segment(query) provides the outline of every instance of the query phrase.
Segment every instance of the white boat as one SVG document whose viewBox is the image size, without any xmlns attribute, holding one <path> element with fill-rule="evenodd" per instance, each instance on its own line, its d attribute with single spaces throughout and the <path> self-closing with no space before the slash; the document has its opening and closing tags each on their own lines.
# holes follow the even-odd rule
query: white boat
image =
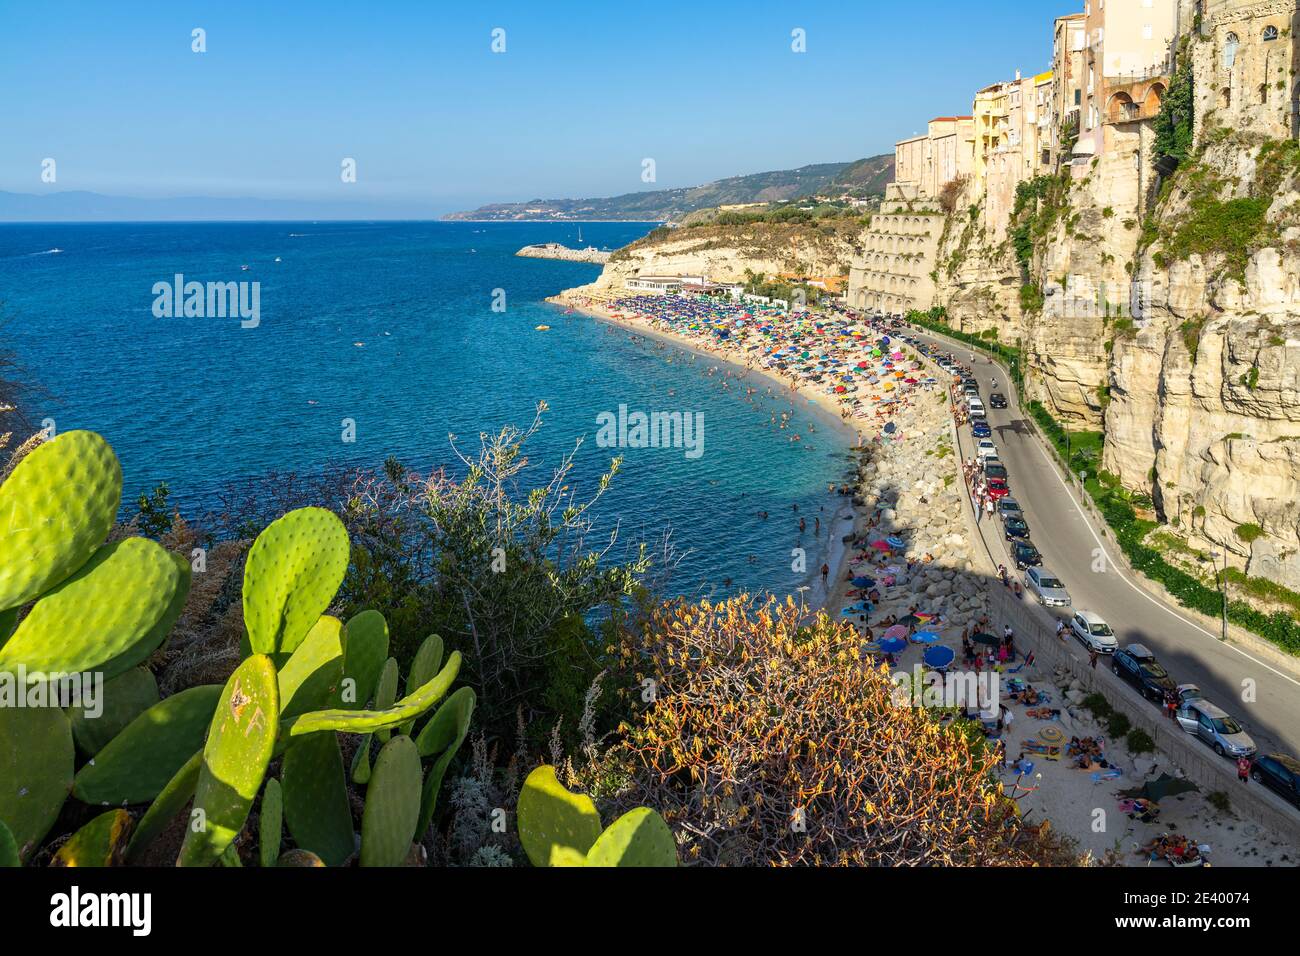
<svg viewBox="0 0 1300 956">
<path fill-rule="evenodd" d="M 250 267 L 249 265 L 245 264 L 241 266 L 241 271 L 249 271 Z"/>
</svg>

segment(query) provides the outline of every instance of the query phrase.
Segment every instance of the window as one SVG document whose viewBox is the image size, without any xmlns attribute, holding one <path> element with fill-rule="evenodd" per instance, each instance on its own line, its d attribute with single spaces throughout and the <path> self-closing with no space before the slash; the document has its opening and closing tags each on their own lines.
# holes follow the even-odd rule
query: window
<svg viewBox="0 0 1300 956">
<path fill-rule="evenodd" d="M 1225 39 L 1223 51 L 1223 66 L 1225 70 L 1231 70 L 1235 64 L 1235 60 L 1239 44 L 1239 37 L 1234 33 L 1229 33 Z"/>
<path fill-rule="evenodd" d="M 1276 26 L 1269 25 L 1265 27 L 1263 34 L 1263 40 L 1268 41 L 1272 41 L 1277 40 L 1279 36 L 1279 32 Z"/>
<path fill-rule="evenodd" d="M 1144 24 L 1142 28 L 1142 36 L 1144 40 L 1149 40 L 1153 39 L 1153 28 L 1151 24 Z"/>
</svg>

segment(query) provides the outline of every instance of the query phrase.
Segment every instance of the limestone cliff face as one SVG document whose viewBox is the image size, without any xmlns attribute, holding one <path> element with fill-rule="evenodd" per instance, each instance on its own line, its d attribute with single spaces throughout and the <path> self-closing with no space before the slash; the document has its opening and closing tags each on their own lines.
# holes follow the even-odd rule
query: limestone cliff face
<svg viewBox="0 0 1300 956">
<path fill-rule="evenodd" d="M 1022 336 L 1023 318 L 1020 304 L 1021 272 L 1010 244 L 1005 237 L 987 223 L 980 197 L 968 183 L 955 203 L 955 211 L 948 217 L 939 247 L 935 300 L 946 309 L 949 324 L 973 335 L 995 330 L 1001 342 L 1013 342 Z"/>
<path fill-rule="evenodd" d="M 614 253 L 593 286 L 599 289 L 618 288 L 637 275 L 703 275 L 716 282 L 744 282 L 746 270 L 774 277 L 784 272 L 807 276 L 834 276 L 846 274 L 863 227 L 858 218 L 844 218 L 804 224 L 755 223 L 750 225 L 685 227 L 665 232 L 658 231 Z"/>
<path fill-rule="evenodd" d="M 1116 336 L 1110 374 L 1111 402 L 1105 414 L 1106 442 L 1103 465 L 1130 488 L 1150 492 L 1161 515 L 1188 535 L 1192 544 L 1222 551 L 1247 572 L 1300 590 L 1300 231 L 1294 222 L 1300 198 L 1294 149 L 1242 136 L 1223 135 L 1198 161 L 1179 173 L 1155 213 L 1155 241 L 1138 254 L 1136 278 L 1148 301 L 1134 330 Z"/>
</svg>

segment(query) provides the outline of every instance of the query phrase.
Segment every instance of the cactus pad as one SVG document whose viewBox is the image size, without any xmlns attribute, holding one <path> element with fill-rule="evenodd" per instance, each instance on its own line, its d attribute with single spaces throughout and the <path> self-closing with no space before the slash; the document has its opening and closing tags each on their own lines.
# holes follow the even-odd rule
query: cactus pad
<svg viewBox="0 0 1300 956">
<path fill-rule="evenodd" d="M 4 822 L 0 820 L 0 868 L 17 868 L 21 866 L 21 861 L 19 857 L 17 844 L 11 832 Z"/>
<path fill-rule="evenodd" d="M 270 524 L 256 539 L 246 561 L 243 586 L 243 611 L 252 652 L 271 655 L 281 665 L 299 645 L 329 605 L 344 578 L 349 560 L 349 542 L 346 530 L 336 514 L 320 508 L 305 508 L 292 511 Z"/>
<path fill-rule="evenodd" d="M 55 854 L 51 865 L 66 867 L 106 867 L 118 864 L 127 845 L 127 840 L 132 830 L 132 818 L 126 810 L 116 809 L 98 815 L 76 832 Z"/>
<path fill-rule="evenodd" d="M 406 688 L 409 694 L 433 678 L 441 666 L 444 650 L 444 644 L 440 636 L 435 634 L 427 637 L 417 651 L 412 661 L 407 675 Z M 411 721 L 401 727 L 401 733 L 411 735 L 415 722 Z"/>
<path fill-rule="evenodd" d="M 278 673 L 280 698 L 282 703 L 282 716 L 289 716 L 309 710 L 325 707 L 333 704 L 343 673 L 343 635 L 341 622 L 337 618 L 322 615 Z"/>
<path fill-rule="evenodd" d="M 376 759 L 372 777 L 367 789 L 362 824 L 360 864 L 367 867 L 393 867 L 403 865 L 408 856 L 416 831 L 421 801 L 421 765 L 418 750 L 410 737 L 400 735 L 392 738 L 381 750 Z"/>
<path fill-rule="evenodd" d="M 7 825 L 19 849 L 20 858 L 27 859 L 57 819 L 71 786 L 75 756 L 70 724 L 62 709 L 48 707 L 0 707 L 0 821 Z"/>
<path fill-rule="evenodd" d="M 241 831 L 263 779 L 275 746 L 279 700 L 276 670 L 270 656 L 257 654 L 243 661 L 226 683 L 208 732 L 194 799 L 194 809 L 178 861 L 183 866 L 204 866 L 213 864 Z"/>
<path fill-rule="evenodd" d="M 281 855 L 276 865 L 280 867 L 325 867 L 325 863 L 315 854 L 306 850 L 295 848 L 287 851 Z"/>
<path fill-rule="evenodd" d="M 26 668 L 28 682 L 43 680 L 45 676 L 92 671 L 102 672 L 106 681 L 144 661 L 162 641 L 171 622 L 167 618 L 180 607 L 175 603 L 179 590 L 188 588 L 188 579 L 172 556 L 153 540 L 130 538 L 103 547 L 74 574 L 39 600 L 0 651 L 0 671 L 15 671 L 20 664 Z"/>
<path fill-rule="evenodd" d="M 165 786 L 140 820 L 126 849 L 126 863 L 131 864 L 138 862 L 144 852 L 156 837 L 160 835 L 194 795 L 202 762 L 203 752 L 197 749 Z"/>
<path fill-rule="evenodd" d="M 265 867 L 274 866 L 279 856 L 282 839 L 283 811 L 283 800 L 280 782 L 271 776 L 265 783 L 260 806 L 258 840 L 260 866 Z"/>
<path fill-rule="evenodd" d="M 70 431 L 36 448 L 22 460 L 0 487 L 0 610 L 23 605 L 69 577 L 93 555 L 107 537 L 121 503 L 122 475 L 118 460 L 105 439 L 89 431 Z"/>
<path fill-rule="evenodd" d="M 602 829 L 598 811 L 589 797 L 569 791 L 557 780 L 554 766 L 542 765 L 531 772 L 525 782 L 518 798 L 517 809 L 518 834 L 522 845 L 533 866 L 557 866 L 584 865 L 586 855 L 601 834 Z"/>
<path fill-rule="evenodd" d="M 73 793 L 80 801 L 94 805 L 118 805 L 148 802 L 155 799 L 179 770 L 203 745 L 223 688 L 219 685 L 200 685 L 177 693 L 150 707 L 110 741 L 76 776 Z"/>
<path fill-rule="evenodd" d="M 432 821 L 438 794 L 445 773 L 467 735 L 477 696 L 471 687 L 462 687 L 449 696 L 425 726 L 415 742 L 422 757 L 439 754 L 438 758 L 430 768 L 424 781 L 420 818 L 417 834 L 422 837 Z"/>
<path fill-rule="evenodd" d="M 640 807 L 627 812 L 612 823 L 599 837 L 587 853 L 587 865 L 599 867 L 673 867 L 677 865 L 676 843 L 669 827 L 658 813 L 646 807 Z"/>
<path fill-rule="evenodd" d="M 360 613 L 348 621 L 345 627 L 345 656 L 344 677 L 352 682 L 353 699 L 342 701 L 343 706 L 363 710 L 371 700 L 388 656 L 389 637 L 386 619 L 378 611 L 368 610 Z"/>
<path fill-rule="evenodd" d="M 75 741 L 82 752 L 92 757 L 96 754 L 142 713 L 160 701 L 156 679 L 146 667 L 136 667 L 106 682 L 99 703 L 103 711 L 96 717 L 88 716 L 84 706 L 69 707 L 66 711 L 71 721 Z"/>
<path fill-rule="evenodd" d="M 318 855 L 327 866 L 341 866 L 355 851 L 355 838 L 342 758 L 336 733 L 324 732 L 294 740 L 285 752 L 282 767 L 286 821 L 296 844 Z"/>
</svg>

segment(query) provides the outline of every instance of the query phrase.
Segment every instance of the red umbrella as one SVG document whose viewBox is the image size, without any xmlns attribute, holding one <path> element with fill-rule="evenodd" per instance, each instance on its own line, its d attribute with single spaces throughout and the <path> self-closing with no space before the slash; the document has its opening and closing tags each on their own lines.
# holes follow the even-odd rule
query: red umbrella
<svg viewBox="0 0 1300 956">
<path fill-rule="evenodd" d="M 882 539 L 880 539 L 870 543 L 871 547 L 881 551 L 887 551 L 891 550 L 890 545 Z"/>
<path fill-rule="evenodd" d="M 895 625 L 884 631 L 883 639 L 889 639 L 906 638 L 908 635 L 908 628 L 903 625 Z"/>
</svg>

